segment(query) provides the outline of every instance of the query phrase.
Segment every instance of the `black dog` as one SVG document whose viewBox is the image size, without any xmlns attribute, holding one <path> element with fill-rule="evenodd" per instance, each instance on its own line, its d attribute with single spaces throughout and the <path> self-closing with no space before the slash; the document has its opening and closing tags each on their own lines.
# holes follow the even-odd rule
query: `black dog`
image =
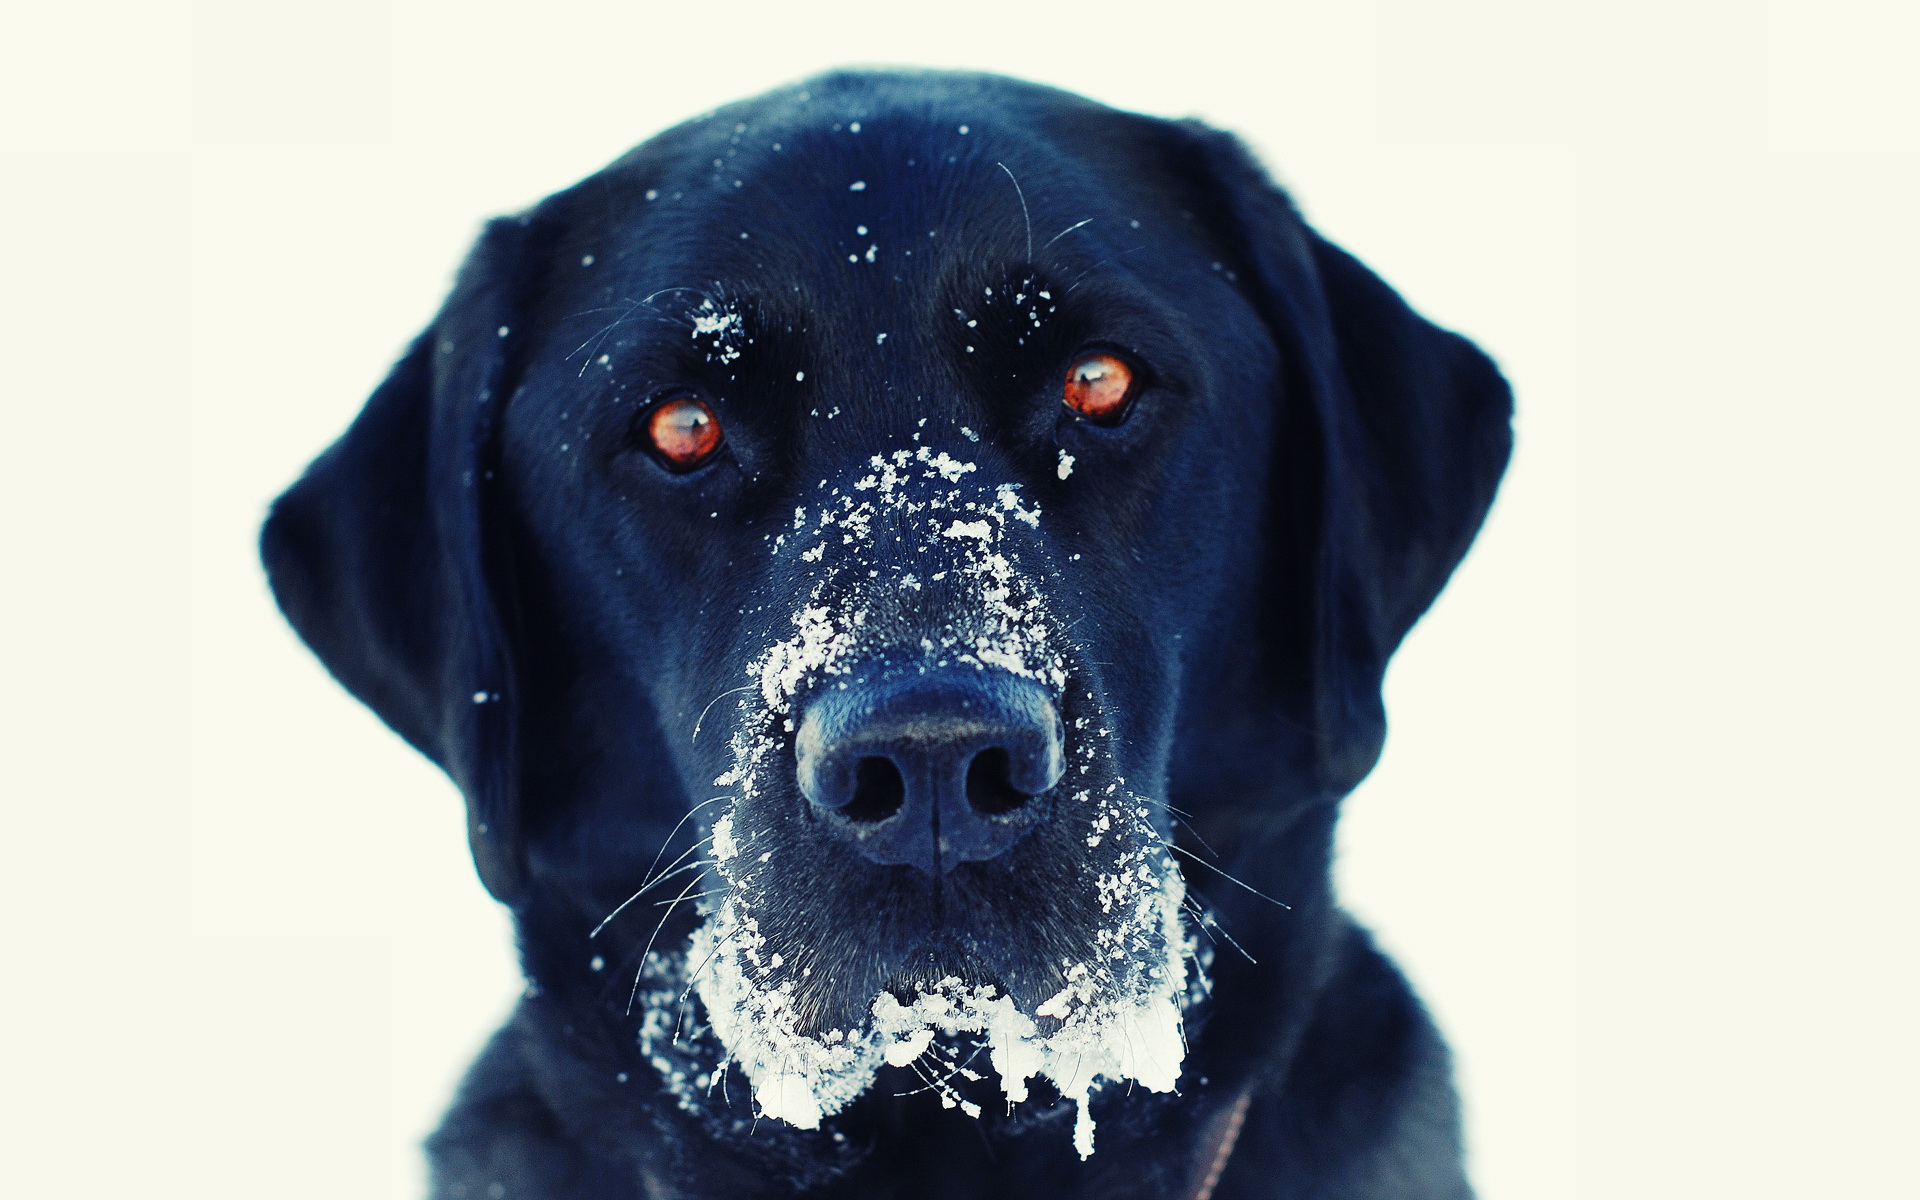
<svg viewBox="0 0 1920 1200">
<path fill-rule="evenodd" d="M 725 109 L 662 134 L 599 174 L 486 231 L 446 305 L 346 433 L 276 505 L 263 535 L 268 574 L 288 618 L 344 684 L 456 779 L 469 800 L 471 844 L 485 885 L 515 912 L 530 989 L 430 1143 L 437 1197 L 1465 1197 L 1447 1052 L 1406 984 L 1329 894 L 1335 809 L 1380 753 L 1384 664 L 1470 545 L 1509 455 L 1509 389 L 1474 346 L 1425 322 L 1360 264 L 1313 233 L 1235 140 L 1195 124 L 1140 118 L 1040 87 L 975 75 L 839 74 Z"/>
</svg>

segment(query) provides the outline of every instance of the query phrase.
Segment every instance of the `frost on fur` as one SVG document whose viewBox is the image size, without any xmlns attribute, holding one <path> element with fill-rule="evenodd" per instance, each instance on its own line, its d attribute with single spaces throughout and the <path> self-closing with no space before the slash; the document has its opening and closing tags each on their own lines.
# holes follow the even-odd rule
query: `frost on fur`
<svg viewBox="0 0 1920 1200">
<path fill-rule="evenodd" d="M 1116 919 L 1097 933 L 1098 952 L 1064 969 L 1065 986 L 1029 1014 L 989 984 L 972 987 L 950 976 L 905 1004 L 885 991 L 873 998 L 866 1027 L 801 1033 L 792 1003 L 793 981 L 778 982 L 756 920 L 729 896 L 693 935 L 688 952 L 692 962 L 712 962 L 695 984 L 713 1030 L 749 1080 L 762 1115 L 811 1130 L 867 1090 L 882 1063 L 907 1066 L 929 1050 L 936 1035 L 975 1034 L 983 1041 L 1008 1103 L 1026 1101 L 1031 1079 L 1044 1078 L 1077 1107 L 1073 1144 L 1083 1159 L 1094 1153 L 1094 1124 L 1089 1109 L 1090 1094 L 1103 1083 L 1133 1081 L 1153 1091 L 1173 1091 L 1186 1053 L 1182 1030 L 1187 954 L 1180 914 L 1185 893 L 1178 870 L 1161 855 L 1122 853 L 1118 871 L 1100 876 L 1101 898 Z M 979 1116 L 978 1108 L 942 1087 L 942 1101 Z"/>
<path fill-rule="evenodd" d="M 905 999 L 881 990 L 855 1027 L 820 1030 L 802 1019 L 792 971 L 764 930 L 746 885 L 768 860 L 743 841 L 730 809 L 712 826 L 713 865 L 730 887 L 719 901 L 709 900 L 680 961 L 724 1058 L 702 1074 L 709 1083 L 737 1063 L 749 1082 L 760 1115 L 811 1130 L 866 1091 L 883 1065 L 921 1065 L 944 1103 L 980 1115 L 950 1084 L 954 1077 L 980 1078 L 962 1062 L 944 1060 L 955 1038 L 971 1039 L 987 1055 L 1009 1105 L 1027 1100 L 1032 1079 L 1044 1079 L 1077 1107 L 1074 1144 L 1083 1159 L 1093 1153 L 1092 1093 L 1105 1083 L 1131 1082 L 1159 1092 L 1174 1090 L 1185 1054 L 1181 1020 L 1188 994 L 1183 880 L 1152 827 L 1149 803 L 1115 782 L 1096 795 L 1061 784 L 1060 803 L 1081 808 L 1098 919 L 1084 948 L 1051 965 L 1061 986 L 1028 1012 L 998 988 L 949 976 Z M 795 509 L 790 528 L 771 539 L 771 552 L 806 563 L 812 588 L 780 636 L 750 665 L 732 741 L 732 766 L 714 782 L 748 799 L 760 794 L 762 769 L 779 760 L 800 696 L 867 661 L 876 650 L 902 651 L 874 628 L 889 603 L 934 583 L 957 591 L 960 601 L 938 638 L 922 637 L 916 649 L 924 666 L 1002 671 L 1041 683 L 1058 699 L 1067 684 L 1067 663 L 1039 589 L 1020 570 L 1005 535 L 1019 524 L 1037 528 L 1042 515 L 1013 484 L 978 484 L 976 464 L 926 446 L 870 456 L 866 475 Z M 871 553 L 877 529 L 918 543 L 925 566 L 884 576 Z M 1096 734 L 1079 721 L 1079 757 L 1092 757 Z"/>
</svg>

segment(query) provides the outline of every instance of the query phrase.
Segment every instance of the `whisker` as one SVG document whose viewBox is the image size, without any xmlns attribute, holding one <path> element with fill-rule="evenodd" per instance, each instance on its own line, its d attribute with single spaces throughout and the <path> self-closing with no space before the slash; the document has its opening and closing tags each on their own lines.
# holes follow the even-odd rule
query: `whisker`
<svg viewBox="0 0 1920 1200">
<path fill-rule="evenodd" d="M 1183 898 L 1182 903 L 1183 910 L 1193 919 L 1195 927 L 1207 937 L 1210 943 L 1217 948 L 1219 943 L 1213 936 L 1203 913 L 1187 899 Z"/>
<path fill-rule="evenodd" d="M 1217 859 L 1222 857 L 1216 849 L 1212 847 L 1193 825 L 1189 821 L 1174 813 L 1169 805 L 1168 810 L 1174 821 L 1187 829 L 1203 847 Z"/>
<path fill-rule="evenodd" d="M 676 858 L 674 867 L 650 879 L 605 917 L 589 934 L 589 939 L 595 938 L 606 926 L 626 908 L 661 882 L 693 866 L 701 865 L 700 862 L 679 866 L 688 856 L 698 850 L 701 844 L 712 840 L 710 836 L 701 839 Z"/>
<path fill-rule="evenodd" d="M 565 320 L 570 321 L 582 317 L 616 311 L 631 311 L 632 306 L 640 302 L 630 300 L 626 300 L 619 304 L 600 306 L 575 311 L 567 316 Z"/>
<path fill-rule="evenodd" d="M 612 325 L 605 327 L 591 335 L 578 346 L 563 357 L 563 361 L 568 361 L 575 355 L 587 350 L 598 339 L 604 336 L 612 327 L 625 319 L 625 315 L 632 312 L 634 306 L 630 305 L 622 311 L 622 316 L 616 318 Z M 590 312 L 597 311 L 611 311 L 611 307 L 597 310 L 586 310 Z"/>
<path fill-rule="evenodd" d="M 1084 1051 L 1076 1059 L 1076 1064 L 1073 1075 L 1070 1078 L 1067 1088 L 1063 1089 L 1059 1089 L 1064 1096 L 1067 1091 L 1072 1090 L 1073 1086 L 1077 1082 L 1079 1074 L 1084 1064 Z"/>
<path fill-rule="evenodd" d="M 578 374 L 582 377 L 591 362 L 592 354 L 607 337 L 636 311 L 645 304 L 645 301 L 630 302 L 620 315 L 565 356 L 562 361 L 570 360 L 573 355 L 585 351 L 585 358 Z"/>
<path fill-rule="evenodd" d="M 684 898 L 697 901 L 717 895 L 722 895 L 732 890 L 730 887 L 721 887 Z M 675 901 L 657 901 L 653 903 L 656 907 L 679 902 Z"/>
<path fill-rule="evenodd" d="M 1252 894 L 1290 912 L 1292 907 L 1262 892 L 1215 865 L 1173 843 L 1157 838 L 1166 849 L 1186 856 L 1190 860 L 1209 869 Z"/>
<path fill-rule="evenodd" d="M 712 304 L 712 299 L 699 289 L 685 286 L 660 289 L 639 300 L 629 302 L 619 316 L 564 357 L 563 361 L 569 360 L 576 354 L 586 351 L 587 357 L 578 374 L 583 376 L 591 362 L 593 350 L 609 335 L 640 308 L 649 305 L 655 297 L 669 292 L 689 291 Z M 575 315 L 585 315 L 590 313 L 612 311 L 614 305 L 586 310 Z"/>
<path fill-rule="evenodd" d="M 738 932 L 740 927 L 737 927 L 716 943 L 707 956 L 689 978 L 688 986 L 682 991 L 681 1000 L 683 1001 L 690 995 L 699 977 L 704 974 L 716 957 L 719 952 Z"/>
<path fill-rule="evenodd" d="M 699 976 L 703 974 L 723 946 L 727 944 L 738 931 L 739 926 L 717 942 L 699 969 L 689 978 L 688 985 L 682 992 L 676 1003 L 676 1012 L 674 1034 L 671 1044 L 678 1045 L 682 1024 L 685 1017 L 687 1002 L 698 981 Z M 727 1064 L 722 1062 L 720 1070 L 724 1070 Z"/>
<path fill-rule="evenodd" d="M 712 864 L 711 858 L 696 858 L 691 861 L 682 861 L 698 850 L 699 846 L 694 846 L 677 858 L 673 864 L 647 885 L 649 889 L 666 880 L 690 870 L 702 869 Z"/>
<path fill-rule="evenodd" d="M 1033 258 L 1032 245 L 1032 235 L 1030 215 L 1023 191 L 1016 178 L 1009 168 L 1003 163 L 997 162 L 996 165 L 1006 173 L 1014 186 L 1022 208 L 1026 231 L 1026 261 L 1030 264 Z"/>
<path fill-rule="evenodd" d="M 979 1078 L 967 1069 L 986 1047 L 988 1043 L 984 1040 L 978 1042 L 974 1050 L 964 1061 L 953 1065 L 945 1080 L 949 1085 L 954 1078 L 964 1073 L 970 1079 Z"/>
<path fill-rule="evenodd" d="M 697 743 L 697 739 L 706 715 L 714 705 L 727 696 L 744 691 L 753 691 L 758 685 L 749 684 L 724 692 L 717 696 L 705 707 L 697 720 L 689 743 Z"/>
<path fill-rule="evenodd" d="M 698 969 L 689 976 L 689 982 L 677 1001 L 674 1041 L 677 1045 L 681 1020 L 684 1014 L 685 1006 L 699 979 L 705 972 L 723 947 L 739 932 L 740 926 L 737 926 L 716 943 Z"/>
<path fill-rule="evenodd" d="M 1224 927 L 1210 909 L 1212 904 L 1208 901 L 1208 908 L 1204 911 L 1195 906 L 1191 910 L 1202 930 L 1217 947 L 1218 943 L 1212 937 L 1212 931 L 1217 931 L 1239 953 L 1251 963 L 1257 965 L 1257 961 Z"/>
<path fill-rule="evenodd" d="M 629 1016 L 637 993 L 639 983 L 645 972 L 646 961 L 659 934 L 673 914 L 673 908 L 669 907 L 660 920 L 645 946 L 640 957 L 640 962 L 630 994 L 626 1011 Z M 696 876 L 683 893 L 681 899 L 699 885 L 700 876 Z"/>
<path fill-rule="evenodd" d="M 588 936 L 590 940 L 596 937 L 602 930 L 624 910 L 643 895 L 653 885 L 647 884 L 631 895 L 603 918 L 590 932 Z"/>
<path fill-rule="evenodd" d="M 1075 278 L 1062 293 L 1062 295 L 1070 294 L 1089 275 L 1101 267 L 1133 253 L 1146 249 L 1146 245 L 1142 244 L 1116 255 L 1112 255 L 1088 268 Z"/>
<path fill-rule="evenodd" d="M 1226 938 L 1229 944 L 1252 964 L 1257 965 L 1258 960 L 1242 947 L 1219 923 L 1217 918 L 1209 917 L 1205 924 L 1210 926 Z"/>
<path fill-rule="evenodd" d="M 697 840 L 679 854 L 659 873 L 650 877 L 644 882 L 643 887 L 650 888 L 679 868 L 704 845 L 711 842 L 713 835 L 709 834 Z"/>
<path fill-rule="evenodd" d="M 730 794 L 711 798 L 689 809 L 676 824 L 662 844 L 643 876 L 643 880 L 649 878 L 657 867 L 665 850 L 679 831 L 692 816 L 706 806 L 719 801 L 734 799 Z"/>
<path fill-rule="evenodd" d="M 1090 223 L 1094 218 L 1088 217 L 1064 229 L 1044 244 L 1043 248 L 1050 246 L 1068 234 Z"/>
<path fill-rule="evenodd" d="M 699 288 L 683 285 L 678 285 L 659 289 L 651 293 L 637 303 L 641 305 L 649 304 L 658 296 L 672 292 L 680 291 L 689 292 L 716 307 L 721 306 L 711 295 Z"/>
</svg>

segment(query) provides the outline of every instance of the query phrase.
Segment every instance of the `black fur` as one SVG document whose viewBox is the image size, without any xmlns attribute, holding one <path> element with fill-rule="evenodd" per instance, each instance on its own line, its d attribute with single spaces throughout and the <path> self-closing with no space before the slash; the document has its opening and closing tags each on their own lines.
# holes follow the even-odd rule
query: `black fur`
<svg viewBox="0 0 1920 1200">
<path fill-rule="evenodd" d="M 1131 116 L 1049 89 L 979 75 L 836 74 L 724 109 L 661 134 L 592 178 L 486 230 L 446 305 L 347 432 L 275 506 L 262 538 L 269 577 L 288 618 L 344 685 L 460 783 L 480 875 L 517 920 L 529 996 L 478 1061 L 431 1149 L 437 1197 L 1177 1197 L 1192 1184 L 1212 1121 L 1247 1088 L 1254 1101 L 1216 1197 L 1465 1197 L 1447 1054 L 1417 999 L 1329 893 L 1336 803 L 1373 767 L 1385 733 L 1380 687 L 1387 659 L 1468 549 L 1509 455 L 1509 389 L 1473 345 L 1422 320 L 1365 267 L 1312 232 L 1238 142 L 1197 124 Z M 1121 779 L 1171 807 L 1152 816 L 1232 947 L 1212 961 L 1212 997 L 1188 1014 L 1189 1051 L 1177 1096 L 1110 1085 L 1094 1099 L 1100 1149 L 1083 1163 L 1070 1148 L 1071 1106 L 1045 1095 L 978 1121 L 946 1108 L 897 1067 L 817 1133 L 756 1120 L 739 1070 L 688 1112 L 639 1049 L 627 989 L 660 912 L 645 902 L 588 937 L 649 871 L 712 830 L 712 807 L 669 836 L 726 770 L 741 717 L 721 698 L 803 601 L 809 567 L 775 542 L 795 511 L 855 485 L 872 453 L 923 446 L 964 452 L 1044 514 L 1037 529 L 1009 526 L 1006 543 L 1057 619 L 1067 678 L 1062 712 L 1113 730 L 1089 779 Z M 763 889 L 769 924 L 825 969 L 801 990 L 819 1022 L 853 1018 L 877 989 L 948 971 L 993 979 L 1029 1006 L 1057 983 L 1055 959 L 1080 931 L 1081 824 L 1065 802 L 1002 859 L 959 866 L 946 887 L 836 851 L 808 820 L 787 769 L 767 795 L 735 804 L 741 834 L 780 851 Z M 673 476 L 639 446 L 637 421 L 664 393 L 690 389 L 714 405 L 729 440 L 712 466 Z M 1088 344 L 1125 351 L 1147 382 L 1124 423 L 1096 427 L 1059 404 L 1060 372 Z M 901 646 L 960 601 L 932 587 L 875 614 Z M 737 308 L 750 338 L 733 356 L 685 322 L 703 296 Z M 694 915 L 670 907 L 658 945 L 683 944 Z"/>
</svg>

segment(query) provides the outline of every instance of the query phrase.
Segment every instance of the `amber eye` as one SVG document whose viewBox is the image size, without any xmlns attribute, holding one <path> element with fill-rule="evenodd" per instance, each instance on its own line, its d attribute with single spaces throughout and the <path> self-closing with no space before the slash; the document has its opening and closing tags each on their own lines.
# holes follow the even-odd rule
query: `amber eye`
<svg viewBox="0 0 1920 1200">
<path fill-rule="evenodd" d="M 1094 352 L 1079 357 L 1067 371 L 1063 388 L 1063 402 L 1075 412 L 1093 421 L 1108 424 L 1117 423 L 1124 415 L 1133 391 L 1134 371 L 1125 361 L 1110 353 Z"/>
<path fill-rule="evenodd" d="M 647 419 L 647 434 L 658 457 L 671 471 L 682 472 L 693 470 L 709 459 L 722 444 L 723 436 L 717 417 L 708 405 L 696 399 L 684 396 L 669 400 L 657 406 Z"/>
</svg>

